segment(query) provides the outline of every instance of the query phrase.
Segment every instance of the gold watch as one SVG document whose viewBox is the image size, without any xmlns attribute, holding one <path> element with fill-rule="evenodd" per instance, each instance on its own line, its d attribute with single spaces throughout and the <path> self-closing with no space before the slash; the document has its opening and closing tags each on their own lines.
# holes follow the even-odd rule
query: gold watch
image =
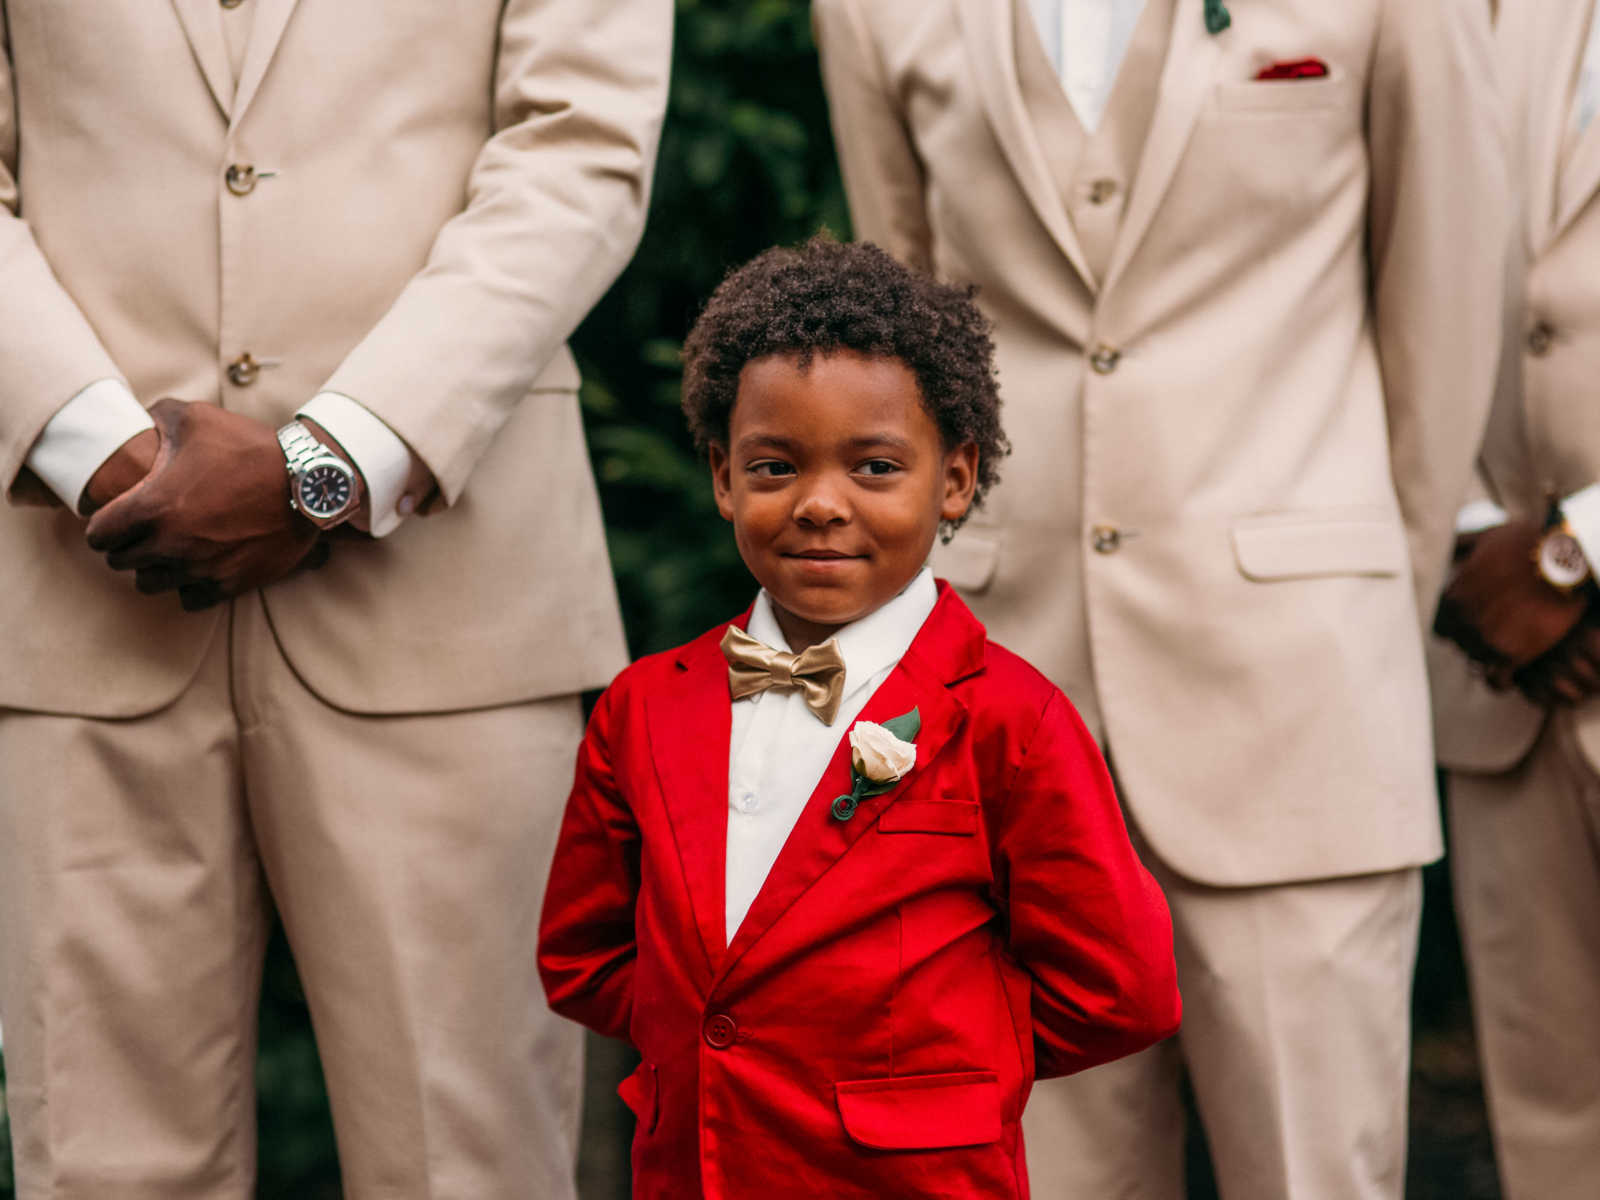
<svg viewBox="0 0 1600 1200">
<path fill-rule="evenodd" d="M 1534 562 L 1543 581 L 1562 595 L 1568 595 L 1589 581 L 1592 574 L 1590 564 L 1579 541 L 1566 521 L 1561 519 L 1546 530 L 1536 544 L 1533 555 Z"/>
</svg>

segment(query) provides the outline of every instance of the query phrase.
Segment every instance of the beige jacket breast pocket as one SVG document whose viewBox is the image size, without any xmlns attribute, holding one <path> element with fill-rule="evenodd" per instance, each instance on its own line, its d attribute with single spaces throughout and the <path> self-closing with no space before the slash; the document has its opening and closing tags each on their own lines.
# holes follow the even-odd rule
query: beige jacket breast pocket
<svg viewBox="0 0 1600 1200">
<path fill-rule="evenodd" d="M 1248 80 L 1217 83 L 1212 94 L 1212 107 L 1215 112 L 1268 116 L 1281 113 L 1303 114 L 1334 107 L 1354 98 L 1350 78 L 1341 72 L 1322 77 L 1294 80 Z"/>
<path fill-rule="evenodd" d="M 1399 519 L 1378 516 L 1285 514 L 1241 519 L 1232 526 L 1231 538 L 1238 569 L 1249 580 L 1265 582 L 1335 576 L 1398 576 L 1406 570 L 1408 550 Z"/>
</svg>

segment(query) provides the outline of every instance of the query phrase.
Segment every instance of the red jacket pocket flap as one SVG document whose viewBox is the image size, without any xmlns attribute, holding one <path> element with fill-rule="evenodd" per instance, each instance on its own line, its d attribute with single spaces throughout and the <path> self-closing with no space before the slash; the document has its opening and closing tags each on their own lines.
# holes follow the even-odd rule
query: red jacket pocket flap
<svg viewBox="0 0 1600 1200">
<path fill-rule="evenodd" d="M 881 812 L 878 823 L 879 831 L 886 833 L 909 833 L 914 832 L 959 835 L 972 835 L 977 832 L 979 821 L 979 804 L 970 801 L 916 800 L 899 800 Z"/>
<path fill-rule="evenodd" d="M 618 1095 L 635 1116 L 640 1131 L 647 1134 L 654 1131 L 657 1110 L 657 1092 L 658 1086 L 655 1067 L 648 1063 L 641 1063 L 617 1088 Z"/>
<path fill-rule="evenodd" d="M 866 1147 L 889 1150 L 931 1149 L 981 1145 L 998 1141 L 1001 1129 L 1001 1094 L 997 1076 L 991 1072 L 952 1073 L 836 1082 L 836 1099 L 844 1126 L 852 1140 Z"/>
</svg>

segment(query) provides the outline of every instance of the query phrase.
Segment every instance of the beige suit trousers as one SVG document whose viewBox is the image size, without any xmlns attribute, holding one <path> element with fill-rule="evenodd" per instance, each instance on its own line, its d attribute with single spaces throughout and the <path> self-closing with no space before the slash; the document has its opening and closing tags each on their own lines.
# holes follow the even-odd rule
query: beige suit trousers
<svg viewBox="0 0 1600 1200">
<path fill-rule="evenodd" d="M 1578 748 L 1570 711 L 1549 719 L 1531 753 L 1510 773 L 1486 775 L 1455 772 L 1450 777 L 1451 855 L 1457 910 L 1466 950 L 1487 1099 L 1505 1200 L 1592 1200 L 1600 1191 L 1600 778 Z"/>
<path fill-rule="evenodd" d="M 193 683 L 169 708 L 127 721 L 0 711 L 0 1003 L 20 1200 L 242 1200 L 253 1195 L 255 1019 L 270 888 L 298 963 L 327 1076 L 347 1198 L 558 1200 L 571 1196 L 582 1062 L 579 1029 L 546 1012 L 533 955 L 539 905 L 582 721 L 575 697 L 445 715 L 361 717 L 327 707 L 300 683 L 282 657 L 258 595 L 235 601 Z"/>
<path fill-rule="evenodd" d="M 1204 1124 L 1221 1194 L 1229 1200 L 1400 1200 L 1404 1178 L 1411 980 L 1422 908 L 1419 868 L 1335 880 L 1254 888 L 1211 889 L 1176 877 L 1145 853 L 1146 861 L 1164 888 L 1171 911 L 1184 1016 L 1180 1034 L 1139 1054 L 1078 1075 L 1037 1084 L 1023 1117 L 1032 1193 L 1036 1200 L 1179 1200 L 1184 1194 L 1184 1117 L 1179 1088 L 1181 1072 L 1187 1067 Z"/>
</svg>

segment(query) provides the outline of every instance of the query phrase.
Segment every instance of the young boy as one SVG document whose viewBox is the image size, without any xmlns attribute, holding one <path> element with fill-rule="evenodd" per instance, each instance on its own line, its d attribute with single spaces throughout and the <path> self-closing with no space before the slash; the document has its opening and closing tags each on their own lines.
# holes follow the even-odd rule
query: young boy
<svg viewBox="0 0 1600 1200">
<path fill-rule="evenodd" d="M 600 700 L 583 745 L 543 912 L 538 961 L 553 1008 L 607 1035 L 630 1039 L 644 1060 L 620 1091 L 639 1121 L 632 1155 L 636 1196 L 1027 1197 L 1019 1117 L 1033 1079 L 1075 1071 L 1138 1050 L 1175 1031 L 1179 1017 L 1170 923 L 1161 894 L 1132 851 L 1103 761 L 1068 700 L 1031 667 L 991 642 L 959 598 L 923 566 L 939 529 L 955 527 L 995 480 L 1003 442 L 987 325 L 965 295 L 907 271 L 875 247 L 815 240 L 798 250 L 770 250 L 731 275 L 715 293 L 687 341 L 684 404 L 696 441 L 708 451 L 718 504 L 761 591 L 745 617 L 625 670 Z"/>
</svg>

